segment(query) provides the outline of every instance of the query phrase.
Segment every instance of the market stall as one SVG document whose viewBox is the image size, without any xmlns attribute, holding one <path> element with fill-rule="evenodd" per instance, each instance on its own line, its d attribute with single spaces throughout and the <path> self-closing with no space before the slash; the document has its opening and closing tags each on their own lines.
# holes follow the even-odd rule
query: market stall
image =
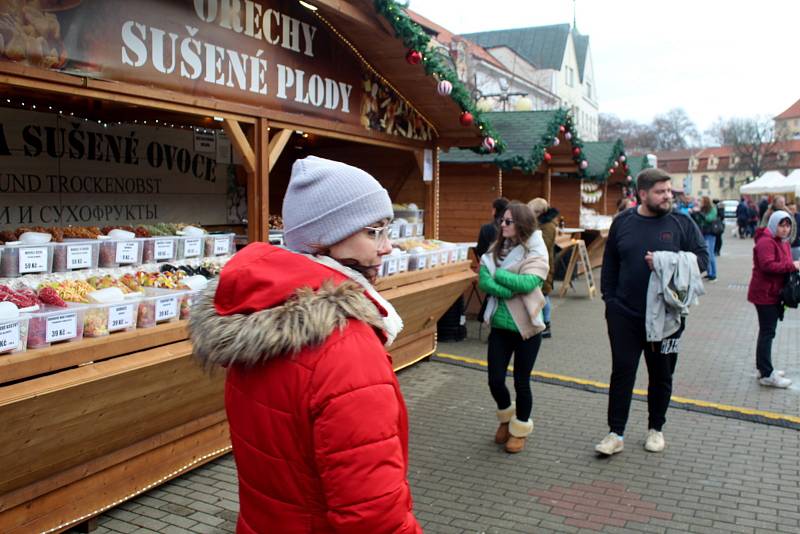
<svg viewBox="0 0 800 534">
<path fill-rule="evenodd" d="M 443 239 L 458 241 L 475 241 L 481 225 L 490 219 L 492 200 L 501 196 L 526 202 L 537 197 L 544 197 L 561 212 L 561 216 L 567 225 L 579 225 L 581 196 L 580 191 L 581 178 L 588 163 L 582 153 L 582 143 L 573 131 L 571 118 L 565 110 L 554 111 L 496 112 L 484 114 L 508 146 L 502 154 L 479 154 L 465 150 L 451 150 L 441 155 L 440 230 Z"/>
<path fill-rule="evenodd" d="M 412 240 L 406 251 L 388 258 L 378 288 L 404 318 L 405 329 L 391 350 L 396 368 L 407 365 L 435 351 L 435 322 L 473 279 L 464 249 L 434 241 L 438 236 L 438 150 L 451 146 L 496 147 L 491 128 L 470 106 L 464 89 L 434 54 L 426 54 L 426 35 L 414 29 L 393 1 L 313 2 L 306 7 L 289 0 L 248 2 L 236 10 L 230 2 L 127 2 L 112 0 L 100 3 L 2 5 L 0 62 L 0 162 L 0 217 L 3 302 L 18 311 L 0 322 L 0 414 L 5 438 L 0 446 L 0 532 L 62 531 L 230 450 L 222 398 L 223 374 L 205 375 L 194 363 L 185 325 L 196 293 L 186 278 L 214 276 L 238 246 L 253 240 L 281 241 L 280 203 L 293 160 L 313 153 L 356 164 L 379 177 L 396 204 L 396 235 Z M 101 302 L 99 295 L 112 295 L 136 299 Z"/>
</svg>

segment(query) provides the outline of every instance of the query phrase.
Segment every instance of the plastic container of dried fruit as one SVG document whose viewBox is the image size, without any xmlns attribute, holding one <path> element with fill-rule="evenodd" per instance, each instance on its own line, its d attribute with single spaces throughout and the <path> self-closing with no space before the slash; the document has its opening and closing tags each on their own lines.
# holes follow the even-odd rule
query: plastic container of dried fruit
<svg viewBox="0 0 800 534">
<path fill-rule="evenodd" d="M 145 264 L 150 263 L 172 262 L 176 260 L 178 256 L 178 238 L 174 236 L 156 236 L 158 237 L 141 238 L 135 239 L 141 243 L 142 251 L 142 258 L 141 262 Z"/>
<path fill-rule="evenodd" d="M 98 269 L 99 259 L 100 242 L 96 240 L 67 239 L 63 242 L 57 243 L 52 243 L 53 251 L 52 273 L 60 273 L 86 269 Z"/>
<path fill-rule="evenodd" d="M 29 318 L 25 316 L 21 316 L 13 319 L 0 319 L 0 356 L 25 351 L 27 346 L 27 339 Z"/>
<path fill-rule="evenodd" d="M 187 259 L 204 258 L 205 256 L 205 237 L 203 236 L 198 237 L 192 236 L 180 236 L 176 238 L 177 242 L 177 260 Z"/>
<path fill-rule="evenodd" d="M 85 312 L 90 308 L 87 304 L 67 303 L 67 307 L 41 306 L 38 311 L 22 314 L 29 319 L 27 339 L 27 349 L 47 347 L 54 343 L 81 341 L 83 336 Z"/>
<path fill-rule="evenodd" d="M 223 256 L 233 254 L 235 251 L 235 244 L 234 242 L 235 236 L 234 232 L 229 234 L 210 234 L 205 237 L 205 256 L 208 257 Z"/>
<path fill-rule="evenodd" d="M 139 303 L 137 328 L 150 328 L 162 323 L 178 321 L 180 318 L 180 307 L 183 299 L 189 294 L 189 290 L 178 290 L 154 288 L 145 288 L 144 296 Z"/>
<path fill-rule="evenodd" d="M 408 254 L 408 271 L 417 271 L 425 269 L 428 267 L 428 252 L 412 252 Z"/>
<path fill-rule="evenodd" d="M 137 328 L 139 304 L 142 298 L 138 295 L 129 295 L 121 302 L 102 304 L 89 304 L 84 317 L 84 337 L 103 337 L 115 332 L 132 331 Z"/>
<path fill-rule="evenodd" d="M 179 318 L 182 320 L 188 319 L 190 316 L 192 307 L 196 304 L 200 297 L 203 290 L 188 290 L 184 296 L 181 300 L 179 314 Z"/>
<path fill-rule="evenodd" d="M 143 249 L 141 238 L 137 239 L 124 239 L 120 240 L 107 238 L 106 239 L 98 238 L 100 244 L 99 259 L 98 263 L 100 268 L 115 268 L 123 266 L 134 266 L 141 265 L 142 261 Z"/>
<path fill-rule="evenodd" d="M 53 256 L 53 243 L 48 243 L 33 245 L 24 245 L 19 242 L 8 242 L 0 247 L 0 278 L 11 278 L 29 274 L 47 274 L 52 272 Z"/>
</svg>

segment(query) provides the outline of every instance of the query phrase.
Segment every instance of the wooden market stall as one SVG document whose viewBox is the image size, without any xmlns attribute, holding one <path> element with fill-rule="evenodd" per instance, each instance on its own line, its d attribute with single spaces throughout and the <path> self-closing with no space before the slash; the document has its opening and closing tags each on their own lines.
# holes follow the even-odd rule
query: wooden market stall
<svg viewBox="0 0 800 534">
<path fill-rule="evenodd" d="M 545 198 L 560 211 L 561 216 L 567 225 L 578 225 L 580 213 L 582 165 L 581 142 L 572 131 L 572 119 L 565 110 L 520 112 L 496 112 L 484 114 L 508 146 L 502 154 L 482 154 L 467 150 L 451 150 L 441 155 L 440 184 L 440 234 L 444 240 L 475 242 L 481 225 L 491 220 L 491 201 L 500 196 L 525 202 L 537 197 Z"/>
<path fill-rule="evenodd" d="M 399 40 L 397 26 L 408 21 L 394 2 L 312 0 L 308 9 L 290 0 L 262 0 L 233 11 L 227 2 L 129 2 L 110 0 L 100 3 L 72 3 L 60 10 L 31 7 L 24 15 L 14 3 L 0 7 L 0 15 L 10 20 L 35 17 L 31 42 L 0 28 L 6 47 L 0 53 L 0 161 L 15 162 L 0 173 L 0 231 L 22 225 L 135 224 L 144 217 L 154 222 L 194 221 L 207 227 L 234 230 L 245 241 L 267 240 L 277 217 L 292 161 L 313 153 L 352 163 L 370 171 L 385 185 L 395 203 L 413 202 L 425 209 L 425 237 L 440 237 L 438 153 L 442 147 L 479 145 L 491 126 L 477 118 L 471 127 L 458 124 L 464 102 L 436 93 L 439 80 L 452 77 L 425 58 L 431 77 L 409 47 L 420 45 L 420 32 Z M 157 326 L 0 356 L 0 415 L 4 438 L 0 444 L 0 532 L 61 532 L 230 450 L 222 396 L 223 373 L 207 376 L 194 364 L 185 319 Z M 405 330 L 391 349 L 396 369 L 411 364 L 435 351 L 436 321 L 475 277 L 466 261 L 380 279 L 376 286 L 404 318 Z M 108 165 L 114 164 L 119 176 L 108 175 Z"/>
</svg>

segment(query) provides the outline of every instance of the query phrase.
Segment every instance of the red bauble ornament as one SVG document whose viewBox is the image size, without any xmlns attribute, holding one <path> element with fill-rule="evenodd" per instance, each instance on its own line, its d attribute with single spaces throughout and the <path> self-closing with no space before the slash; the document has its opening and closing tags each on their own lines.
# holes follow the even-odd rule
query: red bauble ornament
<svg viewBox="0 0 800 534">
<path fill-rule="evenodd" d="M 544 152 L 544 161 L 546 162 L 550 162 L 552 158 L 552 155 L 548 152 Z"/>
<path fill-rule="evenodd" d="M 473 115 L 469 112 L 468 111 L 464 111 L 461 115 L 459 119 L 461 125 L 467 127 L 472 125 L 474 121 Z"/>
<path fill-rule="evenodd" d="M 422 55 L 420 51 L 414 50 L 409 50 L 406 56 L 406 61 L 410 64 L 415 65 L 419 64 L 422 60 Z"/>
<path fill-rule="evenodd" d="M 579 147 L 574 147 L 572 153 L 574 154 L 572 155 L 576 157 L 580 156 L 581 152 L 581 148 Z"/>
<path fill-rule="evenodd" d="M 562 133 L 564 133 L 566 130 L 565 126 L 563 125 L 562 124 L 559 128 L 559 131 Z"/>
</svg>

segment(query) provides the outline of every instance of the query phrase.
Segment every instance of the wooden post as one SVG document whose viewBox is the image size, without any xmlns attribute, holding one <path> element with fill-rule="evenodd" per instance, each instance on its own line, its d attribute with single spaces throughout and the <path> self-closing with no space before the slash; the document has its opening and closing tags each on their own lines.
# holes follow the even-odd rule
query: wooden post
<svg viewBox="0 0 800 534">
<path fill-rule="evenodd" d="M 546 173 L 544 187 L 544 197 L 547 201 L 549 206 L 551 202 L 551 169 L 548 165 Z"/>
<path fill-rule="evenodd" d="M 608 181 L 607 179 L 604 183 L 603 194 L 603 213 L 604 215 L 608 215 L 608 207 L 607 203 L 608 197 Z"/>
<path fill-rule="evenodd" d="M 433 180 L 434 198 L 433 207 L 434 231 L 433 235 L 435 240 L 439 238 L 439 220 L 440 198 L 440 148 L 436 146 L 433 153 L 434 161 L 434 175 Z"/>
<path fill-rule="evenodd" d="M 255 124 L 254 133 L 254 141 L 256 161 L 255 183 L 256 187 L 258 202 L 256 206 L 258 225 L 257 236 L 257 240 L 268 241 L 269 235 L 269 203 L 270 199 L 269 190 L 269 174 L 272 168 L 273 163 L 271 159 L 271 148 L 268 137 L 269 128 L 267 119 L 259 118 Z"/>
<path fill-rule="evenodd" d="M 291 129 L 283 129 L 278 131 L 269 142 L 268 151 L 268 159 L 269 161 L 268 170 L 271 171 L 291 137 L 292 133 Z"/>
</svg>

